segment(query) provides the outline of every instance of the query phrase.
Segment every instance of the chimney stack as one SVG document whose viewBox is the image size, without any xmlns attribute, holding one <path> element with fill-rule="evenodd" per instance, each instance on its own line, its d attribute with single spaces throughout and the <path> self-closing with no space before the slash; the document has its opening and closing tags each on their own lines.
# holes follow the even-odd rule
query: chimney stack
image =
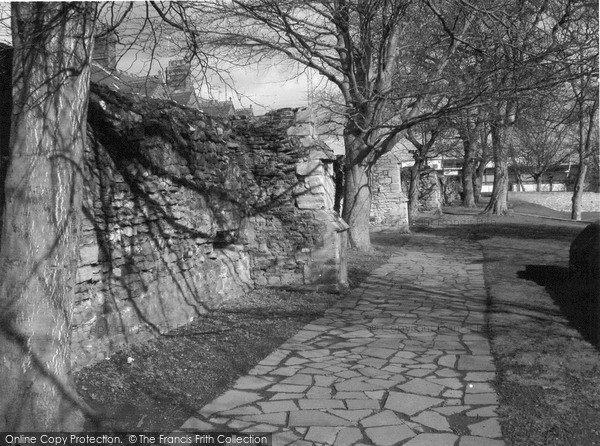
<svg viewBox="0 0 600 446">
<path fill-rule="evenodd" d="M 191 64 L 183 60 L 170 60 L 166 72 L 166 79 L 167 87 L 172 91 L 178 90 L 183 91 L 188 91 L 192 89 L 191 74 Z"/>
<path fill-rule="evenodd" d="M 116 56 L 116 48 L 117 38 L 113 31 L 106 34 L 106 26 L 102 26 L 99 30 L 100 37 L 95 38 L 92 56 L 93 61 L 110 71 L 116 70 L 117 57 Z"/>
</svg>

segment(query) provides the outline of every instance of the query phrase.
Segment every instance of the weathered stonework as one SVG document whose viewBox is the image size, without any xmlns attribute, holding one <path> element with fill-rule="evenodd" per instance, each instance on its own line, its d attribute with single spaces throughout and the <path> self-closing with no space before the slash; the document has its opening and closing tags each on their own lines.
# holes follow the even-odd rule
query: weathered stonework
<svg viewBox="0 0 600 446">
<path fill-rule="evenodd" d="M 407 197 L 402 187 L 401 174 L 401 162 L 404 160 L 399 150 L 394 150 L 380 158 L 371 170 L 372 201 L 371 206 L 371 222 L 375 227 L 391 228 L 403 230 L 408 229 Z"/>
<path fill-rule="evenodd" d="M 90 98 L 88 137 L 84 165 L 84 202 L 81 243 L 73 323 L 72 348 L 73 366 L 78 368 L 106 357 L 129 343 L 141 341 L 187 323 L 225 299 L 242 295 L 256 286 L 344 286 L 346 279 L 345 251 L 347 226 L 332 209 L 335 194 L 333 174 L 335 158 L 331 150 L 314 137 L 311 124 L 300 120 L 293 110 L 285 110 L 262 117 L 221 122 L 199 111 L 183 107 L 171 102 L 118 94 L 93 84 Z"/>
</svg>

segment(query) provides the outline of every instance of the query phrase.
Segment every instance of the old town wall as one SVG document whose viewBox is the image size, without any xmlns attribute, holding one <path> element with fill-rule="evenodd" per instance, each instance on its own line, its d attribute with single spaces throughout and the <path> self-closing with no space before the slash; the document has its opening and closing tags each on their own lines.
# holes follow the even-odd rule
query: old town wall
<svg viewBox="0 0 600 446">
<path fill-rule="evenodd" d="M 256 286 L 343 286 L 346 280 L 345 263 L 346 225 L 333 211 L 335 157 L 331 151 L 314 137 L 311 124 L 293 110 L 284 110 L 261 117 L 224 122 L 172 102 L 119 94 L 101 86 L 92 85 L 88 121 L 88 142 L 85 155 L 81 244 L 73 322 L 72 353 L 74 367 L 79 368 L 109 356 L 129 343 L 139 342 L 187 323 L 225 299 L 243 295 Z"/>
</svg>

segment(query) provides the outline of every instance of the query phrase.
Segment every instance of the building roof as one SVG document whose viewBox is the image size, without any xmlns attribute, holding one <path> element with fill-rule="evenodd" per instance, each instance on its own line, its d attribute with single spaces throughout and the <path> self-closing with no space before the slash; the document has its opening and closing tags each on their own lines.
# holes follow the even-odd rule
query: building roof
<svg viewBox="0 0 600 446">
<path fill-rule="evenodd" d="M 199 108 L 199 104 L 200 102 L 193 88 L 188 90 L 183 90 L 170 91 L 168 96 L 173 100 L 178 103 L 182 105 L 190 107 Z"/>
<path fill-rule="evenodd" d="M 106 86 L 111 89 L 125 93 L 136 94 L 144 96 L 159 98 L 165 97 L 166 90 L 159 76 L 152 76 L 140 77 L 134 76 L 115 70 L 110 70 L 92 61 L 91 68 L 91 82 Z"/>
<path fill-rule="evenodd" d="M 111 70 L 93 61 L 91 67 L 91 82 L 106 86 L 111 89 L 116 91 L 150 97 L 154 98 L 171 99 L 181 105 L 196 108 L 211 116 L 224 118 L 232 116 L 244 116 L 249 117 L 254 115 L 252 107 L 236 110 L 231 100 L 226 101 L 206 100 L 199 99 L 193 88 L 177 89 L 168 88 L 159 76 L 149 76 L 143 77 L 133 76 L 117 70 Z"/>
<path fill-rule="evenodd" d="M 231 101 L 219 101 L 211 100 L 206 102 L 199 104 L 198 108 L 205 113 L 212 116 L 221 117 L 226 117 L 234 115 L 235 109 Z"/>
<path fill-rule="evenodd" d="M 247 108 L 234 109 L 234 115 L 240 117 L 250 117 L 254 116 L 254 114 L 252 106 L 251 106 Z"/>
</svg>

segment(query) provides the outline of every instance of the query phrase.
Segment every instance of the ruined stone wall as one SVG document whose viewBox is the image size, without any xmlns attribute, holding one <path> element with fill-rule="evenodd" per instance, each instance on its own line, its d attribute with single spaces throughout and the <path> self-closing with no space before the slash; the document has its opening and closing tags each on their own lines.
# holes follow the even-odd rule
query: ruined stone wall
<svg viewBox="0 0 600 446">
<path fill-rule="evenodd" d="M 250 120 L 218 121 L 199 112 L 166 102 L 121 95 L 93 85 L 90 103 L 88 144 L 85 160 L 84 214 L 72 342 L 73 361 L 76 368 L 104 358 L 128 343 L 139 341 L 182 325 L 226 298 L 241 295 L 258 285 L 322 284 L 337 285 L 345 283 L 345 225 L 333 211 L 333 153 L 312 136 L 311 125 L 298 122 L 296 114 L 289 110 Z"/>
<path fill-rule="evenodd" d="M 372 193 L 371 216 L 371 223 L 377 227 L 391 228 L 405 230 L 408 228 L 407 204 L 407 197 L 402 187 L 401 174 L 401 162 L 407 159 L 407 155 L 399 148 L 393 150 L 380 158 L 371 170 L 371 186 Z"/>
</svg>

